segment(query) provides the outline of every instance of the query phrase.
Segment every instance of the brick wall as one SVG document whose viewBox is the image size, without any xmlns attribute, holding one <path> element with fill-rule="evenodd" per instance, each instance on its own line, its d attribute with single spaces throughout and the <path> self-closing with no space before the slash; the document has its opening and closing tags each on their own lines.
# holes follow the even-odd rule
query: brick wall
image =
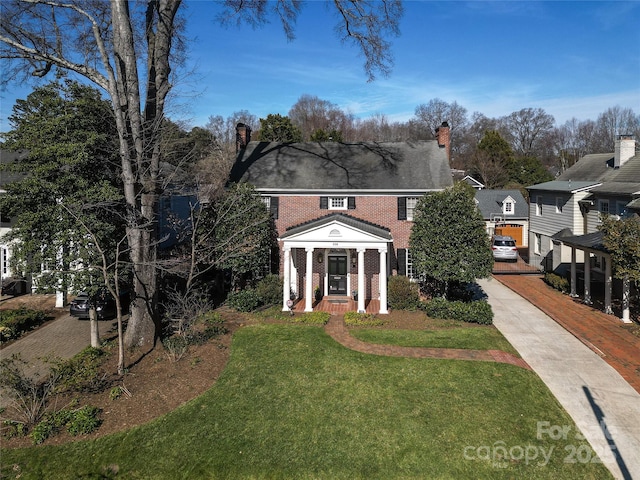
<svg viewBox="0 0 640 480">
<path fill-rule="evenodd" d="M 342 213 L 389 229 L 393 239 L 392 249 L 388 252 L 389 261 L 391 268 L 395 273 L 397 262 L 396 252 L 398 248 L 408 248 L 412 221 L 398 220 L 397 196 L 355 196 L 356 208 L 348 210 L 338 210 L 320 209 L 320 196 L 279 196 L 278 217 L 275 222 L 279 236 L 285 233 L 286 229 L 333 213 Z M 379 254 L 377 249 L 365 251 L 365 298 L 378 298 L 379 292 Z M 295 255 L 295 263 L 299 272 L 298 291 L 301 296 L 305 293 L 304 287 L 306 264 L 306 252 L 299 248 Z M 325 273 L 326 265 L 317 262 L 317 255 L 313 257 L 313 288 L 319 285 Z M 353 267 L 349 264 L 348 269 L 352 290 L 357 289 L 357 267 Z M 280 261 L 280 271 L 282 271 L 282 255 Z M 282 242 L 279 247 L 282 252 Z"/>
</svg>

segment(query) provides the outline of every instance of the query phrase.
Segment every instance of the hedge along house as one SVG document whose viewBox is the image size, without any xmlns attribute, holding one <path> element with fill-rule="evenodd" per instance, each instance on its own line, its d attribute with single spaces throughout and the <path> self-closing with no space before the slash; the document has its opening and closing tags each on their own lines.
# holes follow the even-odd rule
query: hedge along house
<svg viewBox="0 0 640 480">
<path fill-rule="evenodd" d="M 254 185 L 272 213 L 277 231 L 279 272 L 284 281 L 282 308 L 289 311 L 292 302 L 303 302 L 305 311 L 313 311 L 315 295 L 341 301 L 347 296 L 357 300 L 357 310 L 387 313 L 387 277 L 394 274 L 413 276 L 409 241 L 414 209 L 418 198 L 427 193 L 441 190 L 452 185 L 448 156 L 449 144 L 449 126 L 444 124 L 438 129 L 438 140 L 409 142 L 361 143 L 313 142 L 298 143 L 250 142 L 250 129 L 240 123 L 237 128 L 238 154 L 230 176 L 232 182 L 248 182 Z"/>
</svg>

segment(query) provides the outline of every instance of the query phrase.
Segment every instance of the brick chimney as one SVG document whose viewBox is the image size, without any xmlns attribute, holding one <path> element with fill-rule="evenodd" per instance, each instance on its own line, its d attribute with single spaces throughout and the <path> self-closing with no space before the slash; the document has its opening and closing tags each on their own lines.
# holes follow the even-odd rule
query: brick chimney
<svg viewBox="0 0 640 480">
<path fill-rule="evenodd" d="M 243 123 L 238 123 L 236 127 L 236 153 L 245 148 L 251 140 L 251 128 Z"/>
<path fill-rule="evenodd" d="M 450 128 L 448 123 L 445 120 L 441 125 L 441 126 L 436 128 L 436 137 L 438 144 L 439 148 L 445 148 L 446 150 L 447 159 L 450 160 Z"/>
<path fill-rule="evenodd" d="M 636 141 L 633 135 L 626 134 L 624 135 L 618 135 L 615 141 L 614 168 L 620 168 L 624 163 L 635 155 L 635 145 Z"/>
</svg>

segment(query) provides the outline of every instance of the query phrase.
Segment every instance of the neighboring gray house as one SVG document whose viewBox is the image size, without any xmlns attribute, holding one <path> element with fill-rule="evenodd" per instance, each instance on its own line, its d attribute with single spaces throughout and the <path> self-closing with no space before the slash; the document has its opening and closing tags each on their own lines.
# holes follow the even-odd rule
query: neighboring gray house
<svg viewBox="0 0 640 480">
<path fill-rule="evenodd" d="M 482 215 L 485 221 L 488 235 L 495 235 L 493 234 L 512 236 L 516 241 L 517 247 L 526 247 L 528 243 L 529 221 L 529 206 L 521 192 L 517 189 L 499 190 L 484 189 L 475 191 L 475 198 L 476 204 Z"/>
<path fill-rule="evenodd" d="M 602 215 L 612 215 L 623 218 L 640 211 L 640 155 L 636 154 L 635 139 L 630 135 L 621 135 L 616 139 L 615 152 L 610 153 L 586 155 L 560 176 L 556 180 L 528 187 L 530 195 L 529 257 L 531 264 L 539 266 L 542 270 L 555 272 L 562 275 L 571 274 L 572 293 L 576 294 L 578 281 L 584 283 L 583 290 L 586 303 L 591 301 L 591 280 L 605 283 L 605 308 L 610 311 L 611 289 L 611 267 L 608 254 L 602 246 L 602 237 L 598 230 Z M 578 268 L 575 263 L 582 263 L 582 267 Z"/>
<path fill-rule="evenodd" d="M 330 300 L 357 292 L 357 310 L 387 313 L 387 277 L 395 273 L 412 277 L 413 273 L 409 240 L 416 201 L 426 193 L 441 190 L 453 184 L 448 159 L 448 127 L 441 127 L 438 141 L 345 143 L 333 142 L 280 143 L 251 142 L 244 125 L 238 125 L 239 152 L 231 173 L 231 181 L 253 183 L 272 213 L 278 236 L 279 252 L 275 252 L 280 274 L 284 280 L 283 310 L 287 310 L 290 297 L 303 301 L 305 311 L 313 310 L 314 291 Z"/>
</svg>

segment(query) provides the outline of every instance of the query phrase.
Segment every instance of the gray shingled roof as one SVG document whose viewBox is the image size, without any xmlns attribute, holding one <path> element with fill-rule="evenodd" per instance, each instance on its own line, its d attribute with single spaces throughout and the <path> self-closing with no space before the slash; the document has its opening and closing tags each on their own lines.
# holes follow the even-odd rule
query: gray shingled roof
<svg viewBox="0 0 640 480">
<path fill-rule="evenodd" d="M 388 240 L 392 239 L 390 232 L 387 228 L 344 214 L 337 213 L 335 214 L 330 214 L 320 218 L 305 222 L 301 224 L 290 227 L 287 230 L 280 238 L 284 238 L 306 231 L 310 228 L 316 228 L 333 222 L 338 221 L 344 224 L 371 234 Z"/>
<path fill-rule="evenodd" d="M 483 218 L 489 219 L 497 214 L 502 214 L 503 210 L 502 202 L 510 195 L 515 202 L 514 214 L 507 217 L 510 218 L 519 219 L 528 218 L 529 208 L 528 204 L 520 191 L 516 189 L 500 190 L 483 189 L 475 192 L 475 197 L 477 201 L 477 205 L 482 214 Z"/>
<path fill-rule="evenodd" d="M 415 190 L 422 191 L 439 190 L 452 185 L 452 178 L 445 149 L 439 147 L 437 141 L 418 141 L 414 142 L 356 143 L 320 142 L 292 143 L 288 144 L 260 142 L 251 142 L 238 155 L 230 176 L 232 182 L 248 182 L 263 190 Z"/>
<path fill-rule="evenodd" d="M 603 153 L 601 154 L 592 154 L 586 155 L 582 158 L 558 177 L 557 180 L 588 181 L 596 181 L 600 182 L 609 180 L 616 174 L 618 170 L 613 168 L 614 157 L 614 153 Z"/>
</svg>

